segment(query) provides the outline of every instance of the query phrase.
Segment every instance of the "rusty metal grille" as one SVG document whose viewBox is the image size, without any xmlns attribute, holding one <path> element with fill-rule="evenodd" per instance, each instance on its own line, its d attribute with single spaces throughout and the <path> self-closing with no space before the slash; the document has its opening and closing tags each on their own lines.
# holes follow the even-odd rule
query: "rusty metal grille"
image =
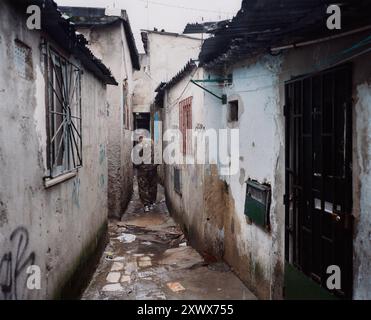
<svg viewBox="0 0 371 320">
<path fill-rule="evenodd" d="M 47 95 L 47 117 L 48 139 L 48 165 L 50 177 L 54 177 L 69 172 L 82 166 L 82 129 L 81 106 L 81 70 L 76 66 L 48 46 L 46 50 L 47 82 L 48 86 Z"/>
<path fill-rule="evenodd" d="M 341 268 L 341 277 L 342 289 L 331 293 L 343 297 L 351 297 L 352 287 L 352 176 L 351 168 L 352 130 L 351 92 L 352 88 L 351 68 L 348 64 L 340 67 L 287 82 L 285 90 L 286 100 L 285 112 L 286 120 L 286 193 L 285 197 L 286 215 L 286 261 L 311 278 L 327 290 L 326 281 L 328 277 L 326 271 L 329 266 L 336 265 Z"/>
</svg>

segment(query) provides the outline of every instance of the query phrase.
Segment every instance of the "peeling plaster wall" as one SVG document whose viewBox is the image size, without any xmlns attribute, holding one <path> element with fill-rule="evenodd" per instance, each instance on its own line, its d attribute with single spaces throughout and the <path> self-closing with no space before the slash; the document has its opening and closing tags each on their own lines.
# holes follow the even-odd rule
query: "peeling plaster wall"
<svg viewBox="0 0 371 320">
<path fill-rule="evenodd" d="M 341 51 L 346 49 L 365 38 L 368 34 L 359 34 L 328 42 L 288 51 L 276 57 L 268 55 L 242 61 L 225 70 L 225 74 L 233 73 L 233 85 L 224 89 L 212 84 L 203 84 L 209 89 L 219 95 L 226 93 L 229 101 L 239 100 L 239 123 L 227 123 L 227 106 L 222 106 L 220 101 L 206 92 L 199 120 L 193 119 L 193 127 L 199 121 L 204 125 L 205 129 L 240 128 L 240 169 L 238 175 L 220 176 L 220 166 L 189 167 L 182 176 L 197 176 L 196 180 L 185 179 L 186 189 L 198 191 L 183 194 L 181 199 L 173 190 L 172 167 L 166 166 L 167 177 L 166 188 L 169 206 L 188 231 L 196 240 L 196 245 L 199 250 L 215 256 L 222 255 L 240 277 L 260 299 L 279 299 L 283 297 L 285 221 L 283 200 L 285 181 L 284 177 L 285 163 L 284 125 L 283 106 L 285 102 L 284 83 L 293 77 L 310 73 L 326 68 L 324 62 L 329 61 Z M 371 192 L 371 113 L 371 65 L 369 54 L 353 59 L 353 186 L 353 213 L 355 217 L 354 240 L 354 299 L 370 299 L 371 289 L 370 263 L 371 259 L 371 220 L 370 216 Z M 268 232 L 246 220 L 244 213 L 246 182 L 249 178 L 270 184 L 272 188 L 272 200 L 270 213 L 271 231 Z M 165 115 L 167 127 L 174 127 L 178 122 L 178 115 L 175 110 Z M 166 99 L 171 102 L 181 88 L 175 87 L 167 95 Z M 197 209 L 187 210 L 187 203 L 197 202 Z M 203 187 L 203 199 L 199 196 L 201 182 Z M 221 75 L 210 73 L 212 79 Z M 204 80 L 210 75 L 205 71 Z"/>
<path fill-rule="evenodd" d="M 40 49 L 41 37 L 39 32 L 26 29 L 26 21 L 2 1 L 0 7 L 0 108 L 1 112 L 0 123 L 0 299 L 42 299 L 59 297 L 61 289 L 90 252 L 89 247 L 94 249 L 107 223 L 107 159 L 101 152 L 107 144 L 106 87 L 86 70 L 82 78 L 83 156 L 84 165 L 78 172 L 75 178 L 48 189 L 44 188 L 43 180 L 46 170 L 45 83 L 43 75 L 42 58 Z M 22 41 L 32 49 L 32 77 L 28 79 L 21 78 L 15 69 L 14 54 L 14 39 Z M 26 285 L 27 275 L 25 270 L 31 263 L 41 267 L 41 290 L 27 290 Z"/>
<path fill-rule="evenodd" d="M 211 159 L 218 164 L 190 166 L 182 170 L 183 190 L 182 198 L 173 189 L 173 166 L 166 166 L 166 189 L 170 209 L 183 224 L 192 243 L 209 259 L 225 259 L 240 277 L 262 298 L 269 298 L 271 294 L 270 283 L 278 257 L 282 254 L 275 236 L 272 242 L 272 235 L 253 225 L 247 223 L 244 213 L 244 204 L 246 189 L 246 180 L 250 178 L 275 185 L 276 179 L 276 169 L 281 145 L 279 128 L 276 122 L 276 116 L 279 111 L 278 102 L 279 92 L 276 72 L 280 67 L 281 60 L 266 58 L 249 66 L 239 65 L 233 71 L 234 85 L 226 90 L 230 100 L 238 99 L 240 103 L 239 108 L 239 123 L 227 123 L 227 106 L 222 104 L 220 100 L 193 85 L 188 86 L 182 97 L 195 96 L 192 107 L 193 119 L 193 128 L 200 127 L 205 131 L 240 127 L 240 169 L 238 174 L 229 177 L 220 175 L 220 164 L 218 159 Z M 180 94 L 189 80 L 189 76 L 168 92 L 165 98 L 165 128 L 178 128 L 179 120 L 178 105 L 169 108 Z M 205 87 L 218 95 L 224 93 L 223 89 L 214 84 L 203 83 Z M 273 200 L 271 210 L 273 229 L 277 234 L 276 220 L 274 216 L 276 204 Z M 200 69 L 192 79 L 207 79 L 209 74 Z M 265 74 L 257 80 L 250 77 L 257 74 Z M 211 79 L 221 76 L 214 74 L 210 74 Z M 202 99 L 198 99 L 196 95 L 202 95 Z M 256 88 L 265 88 L 261 92 Z M 265 133 L 259 135 L 255 132 Z"/>
<path fill-rule="evenodd" d="M 171 212 L 177 220 L 182 226 L 187 235 L 189 240 L 198 247 L 200 251 L 205 250 L 203 240 L 203 235 L 204 231 L 203 226 L 200 222 L 205 220 L 204 215 L 204 165 L 193 166 L 193 165 L 182 164 L 180 165 L 164 165 L 165 177 L 165 188 L 167 196 L 167 202 Z M 169 129 L 179 129 L 179 102 L 189 97 L 193 96 L 192 108 L 193 120 L 193 128 L 204 128 L 204 91 L 193 85 L 187 85 L 190 79 L 203 79 L 203 70 L 198 70 L 196 74 L 187 76 L 166 93 L 163 113 L 163 132 Z M 174 189 L 174 167 L 181 169 L 182 193 L 180 196 Z M 188 157 L 190 161 L 195 158 L 194 154 Z M 169 147 L 164 141 L 164 148 Z M 186 90 L 183 89 L 187 86 Z M 174 143 L 179 144 L 179 142 Z"/>
<path fill-rule="evenodd" d="M 209 95 L 205 99 L 205 106 L 208 117 L 207 128 L 233 129 L 239 127 L 239 173 L 228 176 L 220 176 L 220 160 L 216 173 L 210 172 L 204 173 L 216 184 L 224 183 L 224 189 L 221 194 L 210 192 L 212 198 L 208 201 L 213 205 L 209 211 L 214 213 L 216 208 L 223 208 L 214 219 L 214 225 L 220 225 L 219 230 L 224 232 L 224 249 L 223 254 L 224 258 L 234 269 L 239 276 L 259 298 L 266 299 L 280 297 L 280 293 L 276 291 L 276 286 L 282 279 L 276 273 L 277 269 L 282 271 L 283 251 L 283 239 L 281 235 L 283 228 L 282 219 L 277 212 L 283 212 L 283 208 L 279 201 L 283 196 L 283 167 L 279 165 L 279 160 L 283 155 L 283 119 L 280 114 L 279 91 L 278 75 L 281 67 L 281 59 L 268 56 L 264 56 L 256 61 L 245 61 L 228 70 L 226 74 L 233 73 L 233 85 L 220 90 L 219 94 L 226 93 L 229 101 L 239 100 L 239 122 L 228 122 L 228 105 L 222 105 L 220 101 Z M 246 181 L 250 178 L 271 185 L 273 192 L 270 215 L 271 223 L 271 233 L 249 222 L 245 217 L 244 210 L 246 190 Z M 211 73 L 211 79 L 219 76 Z M 205 186 L 206 191 L 210 186 Z"/>
<path fill-rule="evenodd" d="M 107 89 L 107 97 L 108 101 L 107 110 L 109 131 L 107 152 L 109 169 L 108 192 L 109 216 L 115 218 L 120 218 L 124 212 L 127 205 L 131 198 L 133 187 L 133 168 L 131 158 L 132 143 L 131 138 L 133 103 L 134 87 L 133 70 L 129 48 L 124 31 L 124 27 L 122 23 L 116 23 L 110 26 L 96 27 L 89 29 L 78 30 L 85 35 L 89 42 L 90 48 L 96 56 L 100 58 L 110 69 L 119 86 L 109 86 Z M 123 102 L 123 87 L 125 78 L 127 81 L 128 86 L 127 105 L 129 111 L 131 124 L 129 129 L 124 127 Z"/>
</svg>

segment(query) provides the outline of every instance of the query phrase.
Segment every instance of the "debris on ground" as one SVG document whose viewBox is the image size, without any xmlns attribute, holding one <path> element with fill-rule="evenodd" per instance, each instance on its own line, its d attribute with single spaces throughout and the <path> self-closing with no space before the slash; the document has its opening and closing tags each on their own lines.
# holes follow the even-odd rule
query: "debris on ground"
<svg viewBox="0 0 371 320">
<path fill-rule="evenodd" d="M 103 253 L 105 254 L 105 259 L 108 260 L 113 260 L 114 258 L 114 253 L 112 252 L 107 252 Z"/>
<path fill-rule="evenodd" d="M 178 282 L 169 282 L 171 283 L 167 283 L 167 286 L 174 292 L 180 292 L 185 290 L 185 288 Z"/>
<path fill-rule="evenodd" d="M 109 225 L 110 240 L 94 275 L 82 298 L 86 300 L 154 300 L 177 299 L 209 300 L 232 299 L 257 299 L 236 276 L 217 260 L 204 254 L 201 255 L 189 245 L 181 229 L 170 216 L 165 203 L 159 200 L 155 209 L 147 214 L 143 212 L 139 198 L 136 183 L 133 198 L 121 222 L 111 221 Z M 164 189 L 160 186 L 159 199 L 164 198 Z M 211 263 L 208 269 L 207 263 Z"/>
<path fill-rule="evenodd" d="M 136 237 L 136 236 L 132 234 L 123 233 L 118 237 L 114 239 L 116 239 L 123 243 L 131 243 L 135 241 Z"/>
</svg>

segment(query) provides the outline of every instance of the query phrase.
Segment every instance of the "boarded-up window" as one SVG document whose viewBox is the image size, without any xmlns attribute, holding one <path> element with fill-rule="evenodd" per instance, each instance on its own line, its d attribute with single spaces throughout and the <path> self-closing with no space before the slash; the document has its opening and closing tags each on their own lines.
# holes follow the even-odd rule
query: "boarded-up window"
<svg viewBox="0 0 371 320">
<path fill-rule="evenodd" d="M 188 97 L 180 102 L 179 105 L 179 124 L 180 130 L 182 134 L 183 139 L 181 141 L 181 150 L 183 154 L 190 154 L 192 150 L 192 136 L 189 136 L 188 131 L 192 129 L 192 103 L 193 97 Z"/>
</svg>

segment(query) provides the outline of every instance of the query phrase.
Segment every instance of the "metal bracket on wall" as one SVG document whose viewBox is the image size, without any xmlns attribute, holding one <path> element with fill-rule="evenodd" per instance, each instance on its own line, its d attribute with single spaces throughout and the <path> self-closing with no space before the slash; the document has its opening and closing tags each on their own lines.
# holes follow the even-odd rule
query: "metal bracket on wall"
<svg viewBox="0 0 371 320">
<path fill-rule="evenodd" d="M 203 80 L 191 80 L 190 82 L 207 92 L 217 98 L 221 100 L 222 102 L 222 104 L 227 104 L 227 95 L 223 94 L 222 96 L 219 96 L 206 88 L 197 83 L 198 82 L 205 81 Z M 209 82 L 211 81 L 209 80 L 208 80 Z"/>
</svg>

